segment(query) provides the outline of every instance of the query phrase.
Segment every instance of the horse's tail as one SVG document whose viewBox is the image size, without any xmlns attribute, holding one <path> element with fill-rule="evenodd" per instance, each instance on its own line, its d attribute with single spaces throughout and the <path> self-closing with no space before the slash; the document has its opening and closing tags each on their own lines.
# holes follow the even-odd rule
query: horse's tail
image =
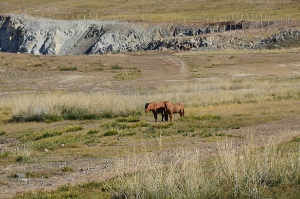
<svg viewBox="0 0 300 199">
<path fill-rule="evenodd" d="M 181 104 L 182 108 L 182 117 L 184 117 L 184 104 Z"/>
</svg>

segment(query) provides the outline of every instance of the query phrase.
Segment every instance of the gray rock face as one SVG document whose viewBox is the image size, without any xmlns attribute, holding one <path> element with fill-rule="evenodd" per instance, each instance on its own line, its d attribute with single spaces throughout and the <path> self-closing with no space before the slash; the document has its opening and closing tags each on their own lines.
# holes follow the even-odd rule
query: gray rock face
<svg viewBox="0 0 300 199">
<path fill-rule="evenodd" d="M 254 49 L 265 48 L 274 41 L 280 41 L 292 38 L 296 41 L 299 37 L 299 30 L 285 30 L 278 34 L 269 38 L 250 37 L 243 35 L 234 35 L 222 33 L 234 27 L 229 23 L 223 23 L 206 25 L 184 24 L 173 24 L 169 23 L 161 24 L 135 23 L 111 21 L 99 21 L 85 20 L 69 21 L 55 20 L 43 18 L 35 18 L 25 15 L 12 15 L 10 16 L 0 16 L 0 47 L 2 52 L 18 52 L 36 54 L 57 55 L 103 54 L 112 52 L 116 53 L 151 50 L 165 50 L 169 49 L 174 50 L 210 50 L 231 48 L 234 49 Z M 234 28 L 245 27 L 243 28 L 251 27 L 251 24 L 245 22 L 240 25 L 235 25 Z"/>
</svg>

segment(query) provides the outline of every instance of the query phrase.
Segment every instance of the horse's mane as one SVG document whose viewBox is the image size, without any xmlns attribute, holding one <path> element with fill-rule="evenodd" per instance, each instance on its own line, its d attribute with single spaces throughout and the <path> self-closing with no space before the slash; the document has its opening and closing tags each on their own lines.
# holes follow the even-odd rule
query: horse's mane
<svg viewBox="0 0 300 199">
<path fill-rule="evenodd" d="M 146 103 L 145 105 L 145 109 L 147 109 L 147 108 L 149 104 L 150 103 Z"/>
</svg>

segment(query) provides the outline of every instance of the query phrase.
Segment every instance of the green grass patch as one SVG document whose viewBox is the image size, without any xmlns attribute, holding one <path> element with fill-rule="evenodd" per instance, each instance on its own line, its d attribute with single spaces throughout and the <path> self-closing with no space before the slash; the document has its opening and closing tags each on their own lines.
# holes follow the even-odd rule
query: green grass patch
<svg viewBox="0 0 300 199">
<path fill-rule="evenodd" d="M 64 68 L 59 67 L 59 70 L 62 71 L 76 71 L 77 69 L 77 67 L 62 67 Z"/>
<path fill-rule="evenodd" d="M 114 136 L 118 134 L 118 130 L 112 129 L 109 130 L 102 135 L 105 137 L 110 136 Z"/>
<path fill-rule="evenodd" d="M 141 72 L 139 71 L 123 71 L 123 72 L 113 76 L 113 79 L 117 81 L 133 80 L 141 77 Z"/>
<path fill-rule="evenodd" d="M 199 116 L 189 115 L 191 116 L 182 117 L 178 120 L 183 121 L 195 121 L 206 120 L 210 121 L 219 120 L 221 119 L 221 116 L 220 115 L 212 114 L 207 114 L 205 115 Z"/>
<path fill-rule="evenodd" d="M 56 190 L 45 193 L 44 191 L 39 191 L 35 193 L 31 192 L 23 194 L 20 194 L 14 197 L 14 199 L 52 199 L 78 198 L 83 198 L 81 199 L 88 198 L 111 198 L 111 194 L 109 192 L 106 187 L 106 183 L 104 182 L 88 182 L 90 183 L 78 184 L 73 186 L 69 184 L 67 185 L 61 186 L 57 189 Z"/>
<path fill-rule="evenodd" d="M 88 131 L 87 134 L 88 135 L 94 135 L 99 133 L 99 130 L 92 129 Z"/>
<path fill-rule="evenodd" d="M 131 117 L 127 117 L 117 118 L 116 121 L 119 122 L 128 122 L 133 123 L 138 122 L 141 120 L 137 117 L 135 117 L 129 116 Z"/>
<path fill-rule="evenodd" d="M 110 66 L 110 69 L 115 70 L 120 70 L 124 68 L 122 67 L 117 64 L 115 65 Z"/>
<path fill-rule="evenodd" d="M 26 172 L 25 176 L 27 177 L 25 178 L 49 178 L 53 176 L 54 174 L 55 176 L 55 172 L 47 170 L 40 170 L 42 171 L 37 171 L 29 172 L 31 171 Z"/>
<path fill-rule="evenodd" d="M 33 139 L 35 140 L 40 140 L 46 138 L 57 136 L 59 136 L 63 134 L 63 132 L 61 131 L 54 131 L 50 132 L 46 132 L 41 135 L 38 135 L 38 136 Z"/>
<path fill-rule="evenodd" d="M 72 168 L 68 166 L 66 166 L 62 168 L 61 171 L 64 172 L 72 172 L 76 171 Z"/>
</svg>

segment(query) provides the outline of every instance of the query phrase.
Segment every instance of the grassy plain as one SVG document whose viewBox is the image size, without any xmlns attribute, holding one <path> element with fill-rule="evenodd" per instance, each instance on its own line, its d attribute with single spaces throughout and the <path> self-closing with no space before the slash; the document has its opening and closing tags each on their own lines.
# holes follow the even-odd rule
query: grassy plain
<svg viewBox="0 0 300 199">
<path fill-rule="evenodd" d="M 295 0 L 284 1 L 270 0 L 265 1 L 251 0 L 229 0 L 225 1 L 217 0 L 213 1 L 203 0 L 185 0 L 187 1 L 175 0 L 151 1 L 147 0 L 143 1 L 137 0 L 116 0 L 112 1 L 100 0 L 90 0 L 82 1 L 70 0 L 62 1 L 52 0 L 28 1 L 28 2 L 16 0 L 2 0 L 0 8 L 0 13 L 11 13 L 15 14 L 20 13 L 31 14 L 29 15 L 64 19 L 83 18 L 89 19 L 120 20 L 138 20 L 162 22 L 164 21 L 169 22 L 174 22 L 178 21 L 183 22 L 193 22 L 220 21 L 245 19 L 258 21 L 262 18 L 266 20 L 270 19 L 274 20 L 283 18 L 285 20 L 289 17 L 300 20 L 300 6 L 299 1 Z"/>
<path fill-rule="evenodd" d="M 0 189 L 2 198 L 206 198 L 299 198 L 300 171 L 299 152 L 300 73 L 299 48 L 271 50 L 233 50 L 206 52 L 141 52 L 87 56 L 48 56 L 21 54 L 0 53 L 0 168 Z M 276 17 L 299 19 L 299 1 L 191 1 L 138 1 L 134 0 L 120 1 L 29 1 L 3 0 L 0 4 L 0 13 L 21 13 L 50 16 L 54 18 L 81 15 L 109 19 L 140 19 L 158 21 L 174 19 L 192 21 L 234 17 L 239 19 L 253 16 Z M 155 122 L 151 113 L 144 113 L 145 102 L 164 100 L 185 103 L 186 116 L 182 118 L 175 114 L 174 122 Z M 272 34 L 261 30 L 250 34 Z M 15 178 L 20 173 L 25 175 L 24 179 Z"/>
<path fill-rule="evenodd" d="M 299 48 L 291 49 L 252 51 L 178 52 L 153 52 L 103 55 L 95 56 L 39 56 L 33 55 L 1 53 L 0 66 L 2 71 L 0 107 L 1 131 L 1 141 L 4 147 L 1 152 L 1 167 L 12 167 L 2 175 L 1 183 L 6 186 L 14 182 L 14 173 L 19 172 L 18 165 L 29 165 L 25 171 L 27 178 L 49 180 L 60 177 L 82 175 L 81 177 L 74 177 L 73 186 L 60 179 L 55 181 L 61 186 L 55 192 L 49 193 L 49 197 L 60 198 L 71 197 L 82 198 L 95 196 L 97 198 L 114 196 L 119 199 L 125 196 L 139 198 L 188 197 L 195 194 L 199 197 L 219 196 L 240 198 L 264 194 L 282 194 L 277 191 L 288 185 L 294 187 L 288 190 L 292 196 L 299 186 L 299 163 L 295 158 L 299 152 L 297 147 L 299 132 L 297 121 L 300 109 Z M 143 109 L 146 102 L 164 100 L 185 103 L 186 115 L 183 119 L 176 115 L 174 122 L 155 122 L 151 113 L 145 114 Z M 276 145 L 279 141 L 270 141 L 271 145 L 261 144 L 267 148 L 256 151 L 256 141 L 243 143 L 250 148 L 243 149 L 229 144 L 235 140 L 247 140 L 253 132 L 258 137 L 264 135 L 266 143 L 271 136 L 289 136 L 280 141 L 287 142 L 295 136 L 293 148 L 287 147 L 278 152 Z M 101 171 L 95 170 L 91 183 L 84 183 L 82 171 L 84 167 L 83 162 L 96 162 L 106 158 L 114 162 L 109 175 L 105 178 L 95 176 Z M 50 166 L 40 170 L 31 165 L 46 164 L 53 165 L 62 162 L 70 162 L 59 169 Z M 281 174 L 272 172 L 281 167 L 293 169 L 285 171 L 294 176 L 284 178 Z M 115 78 L 120 74 L 128 74 L 132 72 L 140 74 L 132 78 Z M 281 121 L 292 119 L 293 123 L 282 123 L 278 129 L 271 127 Z M 27 198 L 41 198 L 45 193 L 41 192 L 36 195 L 28 194 Z M 291 162 L 281 158 L 287 151 Z M 239 170 L 238 176 L 231 172 L 236 169 L 244 168 L 243 173 Z M 251 130 L 260 125 L 267 125 L 262 130 Z M 246 152 L 236 155 L 233 151 L 238 149 Z M 142 185 L 150 182 L 152 186 L 147 189 Z M 215 164 L 214 169 L 208 168 L 206 164 Z M 60 69 L 76 67 L 76 71 Z M 71 163 L 77 160 L 83 160 L 75 165 Z M 164 159 L 156 159 L 160 155 L 164 155 Z M 247 163 L 239 159 L 242 155 Z M 39 189 L 28 189 L 34 192 Z M 260 168 L 263 162 L 267 164 Z M 202 187 L 206 182 L 207 188 Z M 198 175 L 191 178 L 194 173 Z M 227 186 L 234 188 L 228 190 Z"/>
</svg>

